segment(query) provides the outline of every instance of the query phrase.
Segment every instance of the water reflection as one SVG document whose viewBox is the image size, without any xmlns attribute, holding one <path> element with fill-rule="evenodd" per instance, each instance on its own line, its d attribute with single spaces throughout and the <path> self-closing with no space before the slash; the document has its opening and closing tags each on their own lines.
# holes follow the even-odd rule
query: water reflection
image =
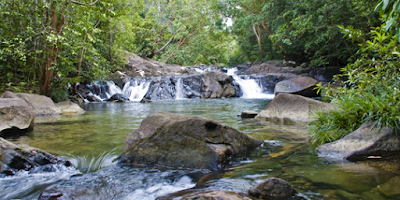
<svg viewBox="0 0 400 200">
<path fill-rule="evenodd" d="M 184 99 L 182 100 L 158 101 L 147 104 L 134 102 L 124 103 L 93 103 L 84 105 L 86 113 L 82 115 L 73 115 L 36 119 L 34 131 L 25 136 L 14 138 L 7 138 L 12 142 L 29 145 L 67 158 L 77 166 L 77 170 L 37 174 L 23 174 L 19 176 L 0 178 L 0 195 L 2 199 L 36 199 L 46 187 L 48 192 L 64 192 L 74 196 L 74 199 L 154 199 L 158 196 L 193 187 L 208 172 L 185 170 L 169 170 L 134 168 L 117 165 L 114 160 L 121 154 L 126 137 L 140 126 L 141 121 L 151 113 L 160 112 L 171 112 L 186 115 L 198 115 L 211 118 L 219 122 L 229 125 L 264 141 L 264 145 L 247 155 L 233 160 L 226 170 L 211 178 L 204 178 L 202 184 L 210 188 L 240 192 L 244 192 L 260 181 L 270 177 L 285 178 L 299 193 L 296 199 L 396 199 L 400 193 L 398 189 L 400 171 L 399 162 L 395 163 L 390 162 L 382 166 L 376 163 L 333 162 L 317 156 L 314 147 L 308 143 L 305 125 L 286 124 L 252 119 L 242 119 L 236 115 L 245 110 L 261 111 L 268 104 L 268 100 L 236 99 L 198 99 L 192 100 Z"/>
</svg>

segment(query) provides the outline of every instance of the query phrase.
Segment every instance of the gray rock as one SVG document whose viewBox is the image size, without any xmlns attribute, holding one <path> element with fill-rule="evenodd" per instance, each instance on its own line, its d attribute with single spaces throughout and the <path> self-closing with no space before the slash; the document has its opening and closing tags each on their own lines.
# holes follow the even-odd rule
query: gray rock
<svg viewBox="0 0 400 200">
<path fill-rule="evenodd" d="M 57 103 L 55 105 L 62 110 L 63 114 L 82 114 L 86 111 L 85 110 L 81 108 L 78 104 L 74 103 L 69 100 L 67 101 L 65 101 Z"/>
<path fill-rule="evenodd" d="M 93 102 L 102 102 L 102 101 L 99 97 L 92 95 L 87 95 L 86 97 L 88 101 Z"/>
<path fill-rule="evenodd" d="M 70 162 L 60 157 L 57 157 L 53 155 L 39 149 L 31 147 L 27 145 L 16 145 L 0 137 L 0 172 L 9 175 L 13 175 L 20 170 L 24 170 L 28 171 L 33 170 L 32 173 L 36 172 L 38 167 L 44 166 L 48 168 L 49 163 L 54 165 L 59 164 L 67 166 L 71 166 Z M 42 168 L 41 171 L 46 170 Z"/>
<path fill-rule="evenodd" d="M 334 142 L 325 144 L 319 147 L 317 150 L 320 154 L 320 156 L 327 157 L 334 159 L 363 160 L 367 159 L 370 156 L 386 156 L 396 154 L 400 151 L 400 135 L 389 128 L 384 127 L 380 129 L 374 126 L 374 122 L 370 122 L 363 124 L 360 128 L 341 139 Z"/>
<path fill-rule="evenodd" d="M 156 113 L 150 115 L 142 121 L 140 128 L 128 136 L 125 141 L 125 145 L 122 154 L 119 158 L 119 162 L 137 165 L 155 165 L 166 166 L 176 168 L 190 168 L 216 170 L 221 169 L 228 162 L 228 158 L 245 152 L 262 144 L 262 141 L 254 138 L 240 131 L 207 118 L 195 116 L 186 116 L 169 113 Z"/>
<path fill-rule="evenodd" d="M 298 94 L 307 97 L 315 97 L 320 96 L 317 94 L 317 90 L 315 90 L 316 84 L 319 82 L 313 78 L 301 76 L 291 79 L 282 81 L 276 84 L 274 93 L 276 95 L 280 93 Z"/>
<path fill-rule="evenodd" d="M 282 179 L 276 178 L 269 178 L 259 183 L 253 187 L 249 190 L 249 194 L 254 197 L 262 199 L 273 199 L 275 200 L 286 199 L 294 195 L 295 195 L 296 191 L 293 188 L 289 183 Z"/>
<path fill-rule="evenodd" d="M 16 93 L 17 96 L 22 99 L 26 101 L 29 106 L 32 107 L 33 111 L 36 116 L 56 115 L 58 115 L 62 114 L 62 110 L 57 107 L 56 107 L 54 103 L 49 97 L 41 95 L 25 93 Z"/>
<path fill-rule="evenodd" d="M 326 103 L 309 98 L 298 95 L 290 94 L 280 93 L 268 104 L 266 108 L 259 113 L 256 117 L 257 119 L 274 120 L 285 122 L 296 122 L 305 123 L 310 122 L 314 118 L 313 114 L 319 111 L 329 110 L 334 108 L 333 104 Z"/>
<path fill-rule="evenodd" d="M 230 191 L 208 190 L 186 190 L 163 196 L 157 198 L 157 200 L 252 200 L 252 198 L 244 194 L 242 194 Z"/>
<path fill-rule="evenodd" d="M 18 132 L 18 133 L 31 131 L 34 126 L 34 118 L 35 116 L 32 109 L 24 100 L 17 98 L 0 98 L 0 135 L 7 134 L 7 135 L 14 132 Z"/>
<path fill-rule="evenodd" d="M 6 91 L 3 95 L 2 99 L 3 98 L 18 98 L 18 96 L 12 92 L 10 91 Z"/>
<path fill-rule="evenodd" d="M 124 102 L 129 101 L 129 97 L 128 97 L 123 94 L 122 94 L 119 93 L 115 94 L 105 101 L 118 102 Z"/>
<path fill-rule="evenodd" d="M 241 118 L 255 118 L 259 113 L 254 111 L 248 110 L 244 111 L 241 113 Z"/>
</svg>

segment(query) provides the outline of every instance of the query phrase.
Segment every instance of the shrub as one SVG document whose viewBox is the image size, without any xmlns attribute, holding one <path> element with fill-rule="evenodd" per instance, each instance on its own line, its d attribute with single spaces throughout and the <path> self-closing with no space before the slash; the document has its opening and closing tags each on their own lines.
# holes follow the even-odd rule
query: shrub
<svg viewBox="0 0 400 200">
<path fill-rule="evenodd" d="M 386 34 L 383 29 L 379 27 L 371 31 L 373 40 L 369 40 L 363 43 L 359 51 L 361 57 L 353 63 L 348 65 L 342 69 L 343 74 L 335 76 L 336 81 L 345 79 L 341 87 L 334 88 L 329 85 L 325 88 L 319 85 L 319 89 L 325 96 L 325 100 L 329 100 L 339 106 L 340 110 L 318 113 L 315 120 L 309 124 L 309 129 L 311 133 L 311 142 L 317 144 L 321 144 L 333 141 L 341 138 L 358 128 L 362 124 L 369 121 L 374 121 L 377 128 L 388 127 L 399 131 L 400 109 L 400 94 L 399 90 L 400 84 L 400 73 L 399 69 L 400 65 L 397 38 L 391 36 Z"/>
</svg>

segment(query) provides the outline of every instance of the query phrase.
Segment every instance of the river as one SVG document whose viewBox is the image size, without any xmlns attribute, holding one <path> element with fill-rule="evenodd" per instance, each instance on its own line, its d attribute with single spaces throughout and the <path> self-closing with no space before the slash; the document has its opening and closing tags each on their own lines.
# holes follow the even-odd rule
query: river
<svg viewBox="0 0 400 200">
<path fill-rule="evenodd" d="M 252 119 L 241 119 L 238 115 L 244 110 L 262 111 L 270 100 L 256 99 L 232 98 L 230 99 L 189 99 L 159 101 L 143 104 L 137 102 L 117 103 L 89 103 L 82 105 L 87 112 L 82 115 L 65 115 L 53 117 L 36 117 L 34 130 L 25 136 L 7 139 L 18 144 L 26 144 L 69 159 L 77 168 L 60 168 L 53 172 L 31 173 L 22 172 L 14 176 L 0 176 L 0 199 L 37 199 L 45 189 L 50 192 L 60 188 L 64 191 L 69 191 L 74 199 L 103 199 L 152 200 L 159 196 L 196 186 L 196 182 L 209 172 L 198 170 L 171 170 L 148 168 L 134 168 L 117 164 L 116 159 L 122 152 L 125 138 L 140 126 L 141 121 L 152 113 L 164 111 L 186 115 L 197 115 L 211 118 L 240 130 L 252 136 L 265 141 L 265 145 L 253 151 L 249 155 L 234 159 L 224 172 L 220 172 L 215 178 L 207 182 L 208 188 L 240 192 L 244 192 L 257 183 L 269 177 L 278 177 L 288 181 L 298 193 L 295 199 L 398 199 L 398 170 L 393 171 L 372 167 L 370 163 L 354 163 L 343 161 L 331 161 L 318 157 L 315 151 L 316 147 L 308 143 L 305 125 L 282 124 Z"/>
</svg>

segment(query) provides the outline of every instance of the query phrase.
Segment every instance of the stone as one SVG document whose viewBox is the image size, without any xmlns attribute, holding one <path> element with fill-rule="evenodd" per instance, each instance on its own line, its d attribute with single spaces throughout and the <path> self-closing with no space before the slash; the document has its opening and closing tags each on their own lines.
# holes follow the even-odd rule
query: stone
<svg viewBox="0 0 400 200">
<path fill-rule="evenodd" d="M 398 154 L 400 151 L 400 135 L 393 130 L 389 128 L 383 127 L 379 129 L 375 126 L 375 122 L 367 122 L 355 131 L 344 137 L 336 141 L 322 145 L 317 150 L 320 156 L 335 159 L 345 159 L 353 161 L 360 160 L 365 160 L 371 156 L 379 156 L 383 157 Z"/>
<path fill-rule="evenodd" d="M 14 175 L 17 171 L 22 170 L 28 171 L 35 170 L 35 168 L 52 164 L 56 165 L 59 164 L 67 166 L 73 165 L 68 161 L 60 157 L 55 156 L 39 149 L 31 147 L 27 145 L 16 145 L 0 137 L 0 172 L 9 175 Z"/>
<path fill-rule="evenodd" d="M 105 101 L 118 102 L 124 102 L 129 101 L 129 97 L 128 97 L 123 94 L 118 93 L 113 95 L 108 99 Z"/>
<path fill-rule="evenodd" d="M 184 190 L 186 191 L 182 191 L 167 195 L 163 196 L 157 198 L 157 200 L 173 200 L 177 199 L 192 200 L 253 200 L 248 195 L 242 194 L 230 191 L 209 190 Z"/>
<path fill-rule="evenodd" d="M 0 98 L 0 135 L 8 135 L 18 133 L 24 133 L 33 130 L 34 124 L 34 120 L 35 116 L 31 107 L 23 100 L 19 98 Z"/>
<path fill-rule="evenodd" d="M 175 168 L 207 169 L 212 171 L 222 169 L 227 162 L 228 164 L 230 156 L 236 156 L 261 145 L 262 141 L 254 138 L 240 131 L 207 118 L 196 116 L 186 116 L 164 112 L 152 114 L 143 120 L 139 128 L 128 136 L 125 141 L 125 145 L 122 153 L 118 161 L 123 164 L 154 166 L 163 166 Z"/>
<path fill-rule="evenodd" d="M 269 178 L 259 183 L 253 187 L 249 190 L 249 194 L 254 197 L 262 199 L 275 199 L 273 200 L 285 199 L 295 195 L 296 191 L 293 188 L 289 183 L 282 179 L 276 178 Z"/>
<path fill-rule="evenodd" d="M 35 116 L 57 115 L 63 114 L 62 113 L 61 109 L 55 106 L 54 102 L 48 97 L 43 95 L 32 94 L 28 93 L 16 93 L 17 96 L 22 99 L 26 101 L 29 106 L 32 107 Z"/>
<path fill-rule="evenodd" d="M 268 104 L 266 108 L 259 113 L 256 117 L 258 119 L 273 120 L 285 122 L 291 122 L 306 123 L 312 121 L 314 117 L 313 114 L 319 111 L 324 111 L 334 109 L 334 105 L 320 101 L 315 100 L 310 98 L 292 94 L 280 93 Z"/>
<path fill-rule="evenodd" d="M 317 95 L 317 90 L 315 90 L 316 84 L 319 82 L 313 78 L 301 76 L 299 77 L 298 77 L 287 80 L 282 81 L 277 83 L 275 87 L 274 93 L 276 95 L 280 93 L 285 93 L 301 95 L 307 97 L 316 97 L 320 95 L 318 93 Z"/>
<path fill-rule="evenodd" d="M 99 97 L 92 95 L 87 95 L 86 98 L 88 101 L 93 102 L 102 102 L 102 101 Z"/>
<path fill-rule="evenodd" d="M 259 113 L 254 111 L 248 110 L 244 111 L 243 111 L 240 116 L 242 117 L 240 118 L 255 118 L 258 114 Z"/>
<path fill-rule="evenodd" d="M 142 103 L 151 103 L 152 101 L 148 99 L 144 98 L 139 102 Z"/>
<path fill-rule="evenodd" d="M 59 108 L 60 108 L 64 115 L 65 114 L 82 114 L 86 111 L 85 110 L 81 108 L 78 104 L 74 103 L 69 100 L 61 102 L 54 104 Z"/>
<path fill-rule="evenodd" d="M 3 95 L 2 98 L 18 98 L 18 96 L 17 95 L 10 91 L 6 91 Z"/>
</svg>

